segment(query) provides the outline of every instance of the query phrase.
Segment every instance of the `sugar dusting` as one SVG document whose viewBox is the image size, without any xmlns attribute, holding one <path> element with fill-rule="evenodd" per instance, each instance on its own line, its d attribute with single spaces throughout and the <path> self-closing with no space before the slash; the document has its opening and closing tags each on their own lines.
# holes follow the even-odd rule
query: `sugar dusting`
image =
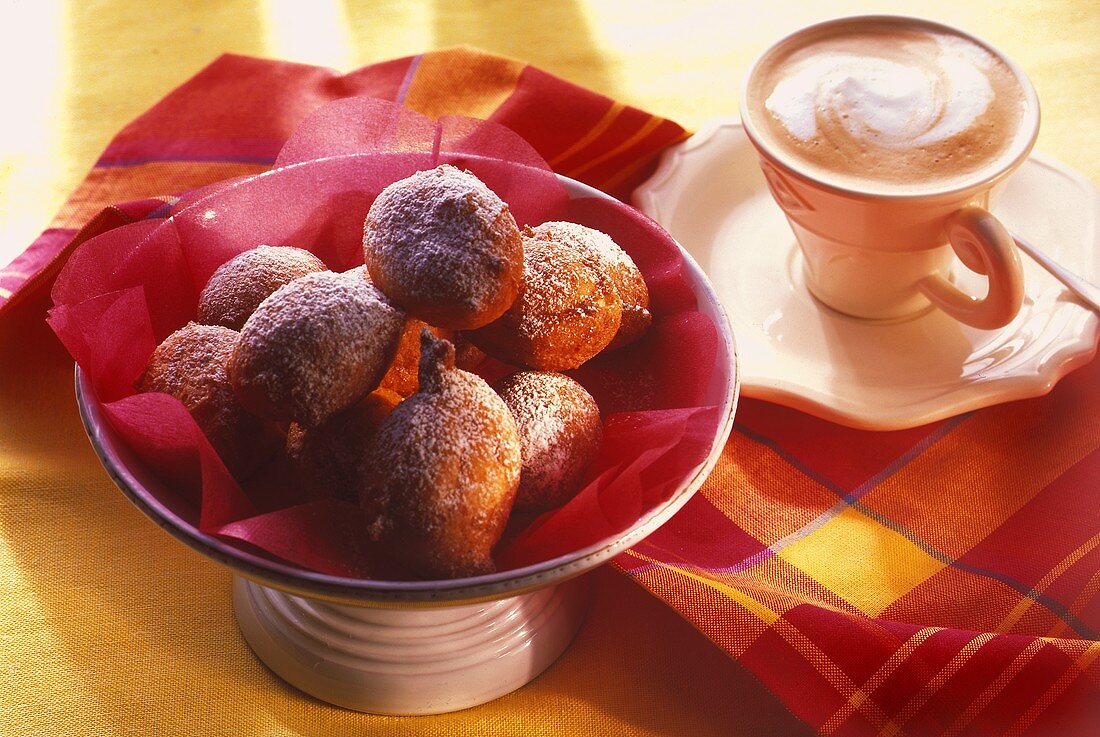
<svg viewBox="0 0 1100 737">
<path fill-rule="evenodd" d="M 517 227 L 505 203 L 474 176 L 447 164 L 432 170 L 420 172 L 389 186 L 375 199 L 364 225 L 365 259 L 376 282 L 400 304 L 421 300 L 476 313 L 496 308 L 504 300 L 501 313 L 510 301 L 501 294 L 514 297 L 522 271 L 523 254 Z"/>
<path fill-rule="evenodd" d="M 192 322 L 170 335 L 155 350 L 137 387 L 142 392 L 162 392 L 172 395 L 182 402 L 231 472 L 238 477 L 246 476 L 274 452 L 282 441 L 281 435 L 274 423 L 249 414 L 239 402 L 231 386 L 227 372 L 227 364 L 239 340 L 239 333 L 223 326 L 200 325 Z"/>
<path fill-rule="evenodd" d="M 606 267 L 634 267 L 634 263 L 622 248 L 606 233 L 580 224 L 564 221 L 551 221 L 527 230 L 526 235 L 536 238 L 551 239 L 562 243 L 582 254 L 595 259 L 595 265 Z"/>
<path fill-rule="evenodd" d="M 310 274 L 283 286 L 263 302 L 246 323 L 230 363 L 230 377 L 247 408 L 274 419 L 293 420 L 311 428 L 333 413 L 355 402 L 377 386 L 392 359 L 404 325 L 405 316 L 356 270 L 340 274 L 325 272 Z"/>
<path fill-rule="evenodd" d="M 477 376 L 454 368 L 454 348 L 449 342 L 432 337 L 424 338 L 419 391 L 396 407 L 379 429 L 369 449 L 362 496 L 374 536 L 400 546 L 412 565 L 425 575 L 471 575 L 492 570 L 491 549 L 503 532 L 519 479 L 522 460 L 515 422 L 501 399 Z"/>
<path fill-rule="evenodd" d="M 308 251 L 295 247 L 261 245 L 238 255 L 221 265 L 210 278 L 200 295 L 198 307 L 198 321 L 204 324 L 225 326 L 239 331 L 247 319 L 263 301 L 280 287 L 306 274 L 325 270 L 325 263 Z"/>
<path fill-rule="evenodd" d="M 236 331 L 220 326 L 201 325 L 192 322 L 174 332 L 157 347 L 139 383 L 139 390 L 164 392 L 176 397 L 189 409 L 210 402 L 213 394 L 228 386 L 226 365 L 239 337 Z"/>
<path fill-rule="evenodd" d="M 648 288 L 640 271 L 629 255 L 608 235 L 598 230 L 572 222 L 552 221 L 529 229 L 524 233 L 527 239 L 556 242 L 580 254 L 594 270 L 609 276 L 622 302 L 622 316 L 618 331 L 609 347 L 617 348 L 638 338 L 651 323 Z"/>
<path fill-rule="evenodd" d="M 574 258 L 558 244 L 547 241 L 525 240 L 527 280 L 522 298 L 522 316 L 519 329 L 526 337 L 537 338 L 546 336 L 557 330 L 564 320 L 574 317 L 594 316 L 601 309 L 608 293 L 614 290 L 607 275 Z"/>
<path fill-rule="evenodd" d="M 561 505 L 576 493 L 585 470 L 599 448 L 602 431 L 599 409 L 594 400 L 578 382 L 564 375 L 550 372 L 521 372 L 507 377 L 498 386 L 499 393 L 515 419 L 520 435 L 523 465 L 516 506 L 525 509 L 546 509 Z"/>
</svg>

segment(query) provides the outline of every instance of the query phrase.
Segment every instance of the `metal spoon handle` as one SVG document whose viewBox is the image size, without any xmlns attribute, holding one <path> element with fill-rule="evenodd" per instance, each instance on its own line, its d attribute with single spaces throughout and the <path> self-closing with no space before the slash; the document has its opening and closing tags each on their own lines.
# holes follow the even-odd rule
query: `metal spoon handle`
<svg viewBox="0 0 1100 737">
<path fill-rule="evenodd" d="M 1014 234 L 1013 238 L 1018 247 L 1059 281 L 1084 302 L 1092 311 L 1100 313 L 1100 288 L 1056 263 L 1026 240 Z"/>
</svg>

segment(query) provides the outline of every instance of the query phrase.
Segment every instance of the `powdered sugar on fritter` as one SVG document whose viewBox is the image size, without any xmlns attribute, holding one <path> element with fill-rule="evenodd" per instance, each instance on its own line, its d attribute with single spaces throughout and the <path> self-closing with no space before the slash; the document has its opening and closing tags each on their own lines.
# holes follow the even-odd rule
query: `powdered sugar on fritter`
<svg viewBox="0 0 1100 737">
<path fill-rule="evenodd" d="M 420 301 L 452 304 L 475 313 L 496 308 L 503 291 L 513 299 L 522 273 L 523 256 L 517 227 L 505 203 L 474 176 L 447 164 L 432 170 L 419 173 L 388 186 L 376 199 L 364 224 L 364 246 L 366 261 L 375 281 L 384 291 L 415 314 L 414 304 Z M 437 325 L 431 315 L 418 315 Z"/>
<path fill-rule="evenodd" d="M 520 434 L 523 466 L 516 504 L 519 509 L 547 509 L 564 503 L 576 493 L 585 470 L 599 448 L 602 432 L 600 413 L 595 401 L 579 383 L 565 375 L 551 372 L 519 372 L 508 377 L 498 384 L 498 391 L 514 417 Z"/>
<path fill-rule="evenodd" d="M 370 445 L 364 468 L 363 502 L 374 536 L 404 551 L 409 566 L 424 576 L 461 576 L 487 572 L 492 569 L 491 550 L 503 531 L 511 509 L 521 469 L 520 446 L 515 422 L 501 399 L 479 377 L 454 368 L 454 346 L 424 330 L 419 391 L 397 406 L 383 423 Z"/>
<path fill-rule="evenodd" d="M 220 325 L 239 330 L 261 302 L 280 287 L 306 274 L 325 270 L 325 263 L 308 251 L 294 247 L 261 245 L 237 255 L 221 265 L 209 279 L 199 298 L 198 319 L 202 324 Z"/>
<path fill-rule="evenodd" d="M 406 317 L 389 303 L 378 289 L 353 270 L 344 274 L 322 272 L 306 275 L 280 288 L 260 305 L 243 327 L 239 344 L 230 363 L 230 376 L 244 405 L 253 411 L 277 419 L 290 419 L 312 428 L 334 412 L 353 403 L 375 388 L 392 360 Z"/>
</svg>

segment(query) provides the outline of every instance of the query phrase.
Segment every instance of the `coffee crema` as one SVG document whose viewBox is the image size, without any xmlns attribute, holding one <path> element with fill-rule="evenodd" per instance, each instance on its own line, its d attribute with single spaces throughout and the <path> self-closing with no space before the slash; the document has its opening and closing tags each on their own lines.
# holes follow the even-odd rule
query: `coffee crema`
<svg viewBox="0 0 1100 737">
<path fill-rule="evenodd" d="M 966 37 L 915 24 L 881 22 L 823 28 L 819 35 L 799 37 L 797 44 L 782 44 L 760 61 L 748 83 L 747 103 L 754 126 L 769 146 L 791 157 L 799 169 L 816 178 L 860 191 L 927 190 L 948 188 L 1003 162 L 1019 132 L 1028 103 L 1020 81 L 1004 61 Z"/>
</svg>

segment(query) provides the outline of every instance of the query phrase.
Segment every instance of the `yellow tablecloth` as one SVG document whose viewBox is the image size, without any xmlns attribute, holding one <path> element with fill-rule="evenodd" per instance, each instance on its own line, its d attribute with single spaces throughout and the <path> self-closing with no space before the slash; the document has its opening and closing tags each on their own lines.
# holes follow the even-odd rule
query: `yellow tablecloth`
<svg viewBox="0 0 1100 737">
<path fill-rule="evenodd" d="M 0 734 L 215 734 L 510 733 L 705 734 L 808 732 L 753 677 L 646 592 L 608 570 L 597 572 L 597 604 L 577 643 L 551 670 L 522 691 L 465 713 L 427 719 L 372 718 L 329 707 L 288 689 L 253 658 L 235 628 L 229 598 L 229 573 L 167 537 L 124 500 L 101 470 L 79 428 L 71 390 L 71 361 L 61 348 L 28 354 L 21 346 L 43 342 L 45 295 L 39 294 L 0 322 L 0 715 Z M 463 42 L 524 59 L 553 73 L 694 128 L 715 115 L 735 115 L 738 83 L 751 60 L 770 40 L 809 21 L 857 12 L 918 12 L 980 34 L 1012 56 L 1030 73 L 1042 101 L 1044 122 L 1037 148 L 1100 180 L 1100 138 L 1094 134 L 1100 106 L 1100 5 L 1074 0 L 1024 3 L 894 2 L 487 2 L 483 0 L 378 3 L 212 2 L 158 6 L 128 1 L 101 3 L 21 3 L 0 9 L 0 42 L 6 113 L 0 123 L 0 261 L 6 263 L 41 232 L 116 130 L 223 51 L 290 59 L 343 69 Z"/>
</svg>

